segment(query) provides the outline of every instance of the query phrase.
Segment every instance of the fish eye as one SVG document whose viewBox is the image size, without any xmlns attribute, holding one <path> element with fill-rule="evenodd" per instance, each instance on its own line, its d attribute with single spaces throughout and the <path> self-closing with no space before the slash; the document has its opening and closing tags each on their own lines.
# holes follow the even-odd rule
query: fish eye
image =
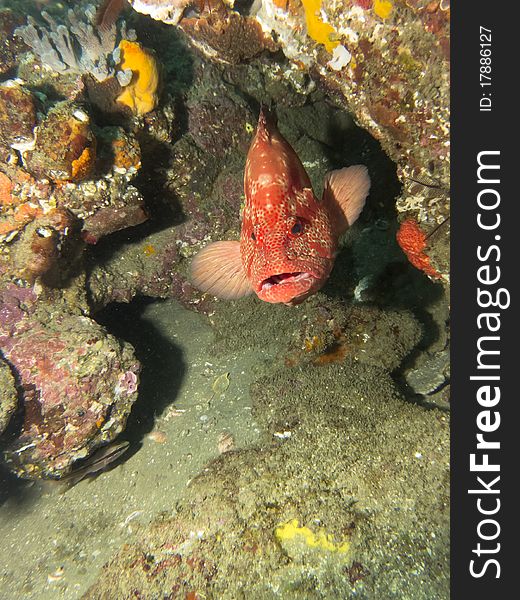
<svg viewBox="0 0 520 600">
<path fill-rule="evenodd" d="M 251 239 L 254 241 L 256 241 L 256 236 L 253 230 L 251 233 Z"/>
<path fill-rule="evenodd" d="M 291 234 L 296 236 L 297 235 L 301 234 L 303 231 L 303 223 L 299 220 L 297 220 L 294 224 L 291 229 Z"/>
</svg>

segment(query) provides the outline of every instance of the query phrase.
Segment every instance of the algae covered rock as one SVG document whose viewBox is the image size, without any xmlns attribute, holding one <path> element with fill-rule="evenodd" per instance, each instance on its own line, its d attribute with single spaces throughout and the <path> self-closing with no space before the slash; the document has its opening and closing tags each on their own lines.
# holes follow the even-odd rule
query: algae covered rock
<svg viewBox="0 0 520 600">
<path fill-rule="evenodd" d="M 342 104 L 347 107 L 359 123 L 381 142 L 383 148 L 397 165 L 398 175 L 404 187 L 397 204 L 401 220 L 413 219 L 427 236 L 443 223 L 443 230 L 437 239 L 430 239 L 426 255 L 431 256 L 435 277 L 447 278 L 449 271 L 444 261 L 445 233 L 449 239 L 449 76 L 449 34 L 450 16 L 449 3 L 424 1 L 404 2 L 385 1 L 350 2 L 339 0 L 324 2 L 306 0 L 301 3 L 266 0 L 261 4 L 256 17 L 266 31 L 274 32 L 286 56 L 306 69 Z"/>
<path fill-rule="evenodd" d="M 258 380 L 252 390 L 257 421 L 267 430 L 262 447 L 222 455 L 195 480 L 173 514 L 139 530 L 138 542 L 127 544 L 105 568 L 97 583 L 84 596 L 85 600 L 112 599 L 129 596 L 156 597 L 167 595 L 178 599 L 192 593 L 211 598 L 386 598 L 399 591 L 399 597 L 421 600 L 449 597 L 448 423 L 444 414 L 404 402 L 387 374 L 380 369 L 348 361 L 343 365 L 282 369 Z"/>
<path fill-rule="evenodd" d="M 9 151 L 12 147 L 21 149 L 33 143 L 33 132 L 37 119 L 36 114 L 37 106 L 37 102 L 35 98 L 29 91 L 13 80 L 9 80 L 0 84 L 0 146 L 3 146 L 5 152 Z"/>
<path fill-rule="evenodd" d="M 95 162 L 97 141 L 91 127 L 90 117 L 80 105 L 67 101 L 59 103 L 51 108 L 39 126 L 34 149 L 29 151 L 26 158 L 29 171 L 39 177 L 46 177 L 56 182 L 65 181 L 79 181 L 89 176 L 93 169 Z"/>
<path fill-rule="evenodd" d="M 449 426 L 447 414 L 407 402 L 389 374 L 399 368 L 420 341 L 423 329 L 411 312 L 360 305 L 347 306 L 343 299 L 331 298 L 320 292 L 297 308 L 267 304 L 251 298 L 238 303 L 219 303 L 209 317 L 216 333 L 215 355 L 232 355 L 254 347 L 261 358 L 250 367 L 256 377 L 250 389 L 254 418 L 261 435 L 257 445 L 224 453 L 191 482 L 182 500 L 148 526 L 140 527 L 136 541 L 125 545 L 104 569 L 97 582 L 83 595 L 85 600 L 109 600 L 129 596 L 182 598 L 191 595 L 221 599 L 272 598 L 412 598 L 420 600 L 449 598 Z M 324 346 L 308 350 L 305 342 L 321 336 Z"/>
<path fill-rule="evenodd" d="M 23 41 L 14 34 L 15 29 L 24 23 L 21 15 L 15 13 L 12 9 L 8 8 L 0 7 L 0 74 L 4 74 L 10 71 L 16 65 L 19 55 L 27 49 Z"/>
<path fill-rule="evenodd" d="M 343 0 L 294 2 L 281 0 L 264 0 L 247 7 L 237 5 L 231 11 L 225 2 L 215 1 L 208 12 L 195 17 L 184 13 L 185 3 L 165 0 L 135 0 L 134 9 L 170 24 L 179 24 L 195 47 L 209 60 L 233 64 L 247 61 L 262 49 L 274 50 L 275 45 L 282 50 L 290 66 L 277 59 L 276 66 L 270 65 L 271 77 L 303 81 L 310 76 L 341 108 L 350 112 L 359 124 L 374 136 L 397 166 L 397 174 L 404 187 L 396 205 L 401 223 L 410 219 L 429 241 L 424 247 L 413 250 L 424 254 L 427 268 L 423 269 L 431 278 L 449 280 L 449 87 L 450 59 L 449 46 L 450 10 L 448 2 L 373 0 L 354 2 Z M 307 89 L 306 96 L 313 86 L 299 86 Z M 253 24 L 261 28 L 261 36 Z"/>
<path fill-rule="evenodd" d="M 21 390 L 23 406 L 23 418 L 20 430 L 6 448 L 4 455 L 7 465 L 19 476 L 30 478 L 60 478 L 71 470 L 74 461 L 85 457 L 95 448 L 112 440 L 123 430 L 132 405 L 136 398 L 140 367 L 129 344 L 118 341 L 88 317 L 68 313 L 59 307 L 42 303 L 31 289 L 10 285 L 0 294 L 2 315 L 0 338 L 3 355 L 16 376 Z"/>
</svg>

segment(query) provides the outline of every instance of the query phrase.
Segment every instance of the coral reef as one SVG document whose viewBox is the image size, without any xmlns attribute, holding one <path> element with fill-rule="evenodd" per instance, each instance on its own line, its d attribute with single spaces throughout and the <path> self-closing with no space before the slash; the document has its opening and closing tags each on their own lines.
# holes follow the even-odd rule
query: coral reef
<svg viewBox="0 0 520 600">
<path fill-rule="evenodd" d="M 403 190 L 396 204 L 401 220 L 414 219 L 428 236 L 443 223 L 442 231 L 432 237 L 427 251 L 435 271 L 446 283 L 449 279 L 448 253 L 449 245 L 449 19 L 449 10 L 435 2 L 394 3 L 389 0 L 373 2 L 348 2 L 340 0 L 325 3 L 309 0 L 302 3 L 273 0 L 253 4 L 251 16 L 243 17 L 216 1 L 214 12 L 197 18 L 184 16 L 179 12 L 174 20 L 163 15 L 162 10 L 173 9 L 176 3 L 167 1 L 146 3 L 155 18 L 178 23 L 206 57 L 229 62 L 251 58 L 241 53 L 230 52 L 229 45 L 224 43 L 225 33 L 234 21 L 245 23 L 248 18 L 261 24 L 265 39 L 273 38 L 298 71 L 310 75 L 333 97 L 338 105 L 348 109 L 360 124 L 379 140 L 387 153 L 396 163 Z M 247 48 L 257 38 L 249 30 Z M 141 11 L 140 3 L 134 1 L 134 7 Z M 232 39 L 242 39 L 237 34 Z"/>
<path fill-rule="evenodd" d="M 141 223 L 147 219 L 143 198 L 129 182 L 134 177 L 141 165 L 140 147 L 134 135 L 117 127 L 96 128 L 84 105 L 69 101 L 58 102 L 46 113 L 41 114 L 36 130 L 35 99 L 26 88 L 8 82 L 0 88 L 0 121 L 7 123 L 3 131 L 0 146 L 10 158 L 0 170 L 0 235 L 9 242 L 29 223 L 56 208 L 69 210 L 77 221 L 82 220 L 83 238 L 93 244 L 101 237 L 125 227 Z M 71 232 L 72 220 L 63 230 L 65 236 Z"/>
<path fill-rule="evenodd" d="M 103 113 L 119 113 L 128 111 L 140 115 L 155 109 L 158 101 L 159 72 L 156 62 L 150 51 L 144 48 L 136 40 L 135 31 L 126 29 L 125 21 L 111 19 L 100 27 L 97 23 L 97 8 L 87 2 L 83 2 L 68 11 L 66 16 L 54 17 L 44 11 L 42 15 L 47 23 L 47 27 L 36 22 L 34 18 L 28 16 L 28 25 L 16 29 L 15 33 L 27 43 L 36 59 L 43 69 L 35 67 L 34 61 L 26 57 L 20 63 L 19 74 L 31 85 L 45 88 L 49 93 L 79 101 L 87 99 Z M 56 74 L 61 75 L 56 82 Z"/>
<path fill-rule="evenodd" d="M 403 220 L 414 218 L 427 235 L 448 217 L 449 211 L 447 192 L 449 185 L 449 11 L 442 10 L 437 2 L 394 3 L 389 1 L 363 3 L 340 0 L 325 3 L 304 2 L 304 16 L 296 4 L 290 3 L 282 8 L 271 0 L 265 0 L 256 16 L 265 30 L 277 32 L 283 51 L 291 60 L 300 62 L 341 102 L 346 104 L 359 123 L 374 135 L 398 166 L 398 175 L 405 186 L 397 206 Z M 331 62 L 331 53 L 342 46 L 349 52 L 342 68 L 337 70 Z M 449 273 L 444 262 L 439 260 L 434 266 L 446 280 Z M 326 46 L 313 46 L 311 42 L 318 42 Z M 445 245 L 445 237 L 437 243 Z"/>
<path fill-rule="evenodd" d="M 140 368 L 129 345 L 116 340 L 93 321 L 86 317 L 65 312 L 59 306 L 49 305 L 30 288 L 22 288 L 12 284 L 0 291 L 0 342 L 5 359 L 15 374 L 23 404 L 23 420 L 14 440 L 7 445 L 4 458 L 12 470 L 22 477 L 61 477 L 72 469 L 74 461 L 87 456 L 93 449 L 114 439 L 123 429 L 130 409 L 137 396 L 138 377 Z"/>
<path fill-rule="evenodd" d="M 102 32 L 94 30 L 94 8 L 84 3 L 65 17 L 44 15 L 49 28 L 40 28 L 31 18 L 27 26 L 9 32 L 11 47 L 17 49 L 20 70 L 29 77 L 0 83 L 0 322 L 2 354 L 8 365 L 3 369 L 2 430 L 13 412 L 12 396 L 20 405 L 20 417 L 11 421 L 10 436 L 4 454 L 7 467 L 19 476 L 29 478 L 63 478 L 73 467 L 74 463 L 115 438 L 123 430 L 139 384 L 139 365 L 128 344 L 120 343 L 86 315 L 90 313 L 85 291 L 85 275 L 82 263 L 87 242 L 94 245 L 104 236 L 148 219 L 142 195 L 130 183 L 141 167 L 141 147 L 134 132 L 117 125 L 98 126 L 95 121 L 102 115 L 91 107 L 89 93 L 116 82 L 111 95 L 114 101 L 123 84 L 129 84 L 134 72 L 125 64 L 117 71 L 121 51 L 115 47 L 117 39 L 126 35 L 124 26 L 111 26 Z M 35 60 L 18 36 L 23 37 L 39 59 Z M 16 391 L 6 374 L 10 369 L 16 381 Z M 59 100 L 62 94 L 74 100 Z"/>
<path fill-rule="evenodd" d="M 133 11 L 129 17 L 140 43 L 126 35 L 121 21 L 102 34 L 94 29 L 93 10 L 83 1 L 72 13 L 57 4 L 43 26 L 32 20 L 13 35 L 20 19 L 9 12 L 8 41 L 0 41 L 0 65 L 12 80 L 0 84 L 0 378 L 0 430 L 7 426 L 2 448 L 8 470 L 20 477 L 66 479 L 80 463 L 90 472 L 128 446 L 125 440 L 107 448 L 122 430 L 133 443 L 141 435 L 127 419 L 147 374 L 151 392 L 162 397 L 164 355 L 140 375 L 139 361 L 154 344 L 177 359 L 174 344 L 160 344 L 163 331 L 150 329 L 135 352 L 92 319 L 109 302 L 130 302 L 136 295 L 173 299 L 206 314 L 216 338 L 208 357 L 251 355 L 244 392 L 254 417 L 257 445 L 242 449 L 240 436 L 222 431 L 212 446 L 221 455 L 190 484 L 184 497 L 150 526 L 145 526 L 107 565 L 85 599 L 141 597 L 207 598 L 447 598 L 449 557 L 448 305 L 441 284 L 448 276 L 448 12 L 437 2 L 265 0 L 261 2 L 132 0 L 133 8 L 178 27 L 167 27 Z M 260 104 L 272 104 L 282 133 L 296 149 L 319 195 L 326 171 L 352 164 L 367 164 L 373 184 L 365 210 L 343 241 L 327 286 L 300 307 L 262 305 L 253 298 L 226 304 L 193 289 L 187 275 L 192 256 L 210 241 L 238 238 L 243 197 L 244 163 Z M 170 451 L 184 456 L 182 441 L 155 430 L 143 442 L 158 442 L 167 473 Z M 234 411 L 232 379 L 228 394 L 218 406 Z M 125 337 L 125 320 L 107 325 Z M 212 370 L 208 398 L 219 389 Z M 158 415 L 145 402 L 147 424 Z M 172 317 L 171 330 L 187 332 Z"/>
<path fill-rule="evenodd" d="M 398 307 L 404 296 L 391 281 L 393 269 L 403 268 L 403 257 L 389 241 L 396 227 L 392 193 L 398 189 L 387 165 L 375 164 L 375 150 L 344 111 L 348 106 L 357 121 L 369 130 L 396 162 L 404 189 L 396 205 L 402 225 L 398 239 L 409 229 L 405 251 L 428 275 L 447 279 L 449 230 L 448 209 L 447 83 L 448 79 L 446 45 L 449 14 L 433 3 L 351 2 L 289 2 L 269 0 L 254 4 L 248 13 L 231 9 L 232 2 L 201 3 L 186 11 L 186 2 L 133 1 L 133 7 L 166 22 L 180 21 L 178 30 L 157 26 L 145 41 L 157 49 L 179 31 L 199 49 L 204 59 L 189 56 L 188 88 L 178 95 L 177 66 L 188 64 L 174 55 L 160 65 L 169 74 L 159 107 L 157 62 L 143 45 L 129 39 L 121 22 L 102 35 L 93 30 L 93 10 L 53 13 L 44 26 L 32 22 L 18 30 L 32 49 L 18 64 L 23 80 L 0 85 L 0 190 L 0 289 L 15 279 L 54 290 L 66 307 L 65 314 L 88 313 L 112 301 L 128 302 L 138 294 L 177 300 L 210 314 L 216 301 L 195 291 L 185 275 L 191 257 L 210 240 L 237 237 L 243 192 L 243 160 L 253 132 L 258 102 L 275 102 L 281 129 L 301 157 L 318 192 L 327 169 L 366 161 L 375 174 L 373 194 L 359 225 L 344 243 L 349 250 L 342 255 L 314 317 L 293 332 L 280 316 L 279 330 L 291 336 L 291 343 L 281 351 L 281 364 L 306 365 L 322 368 L 349 360 L 392 372 L 402 360 L 404 347 L 417 342 L 422 330 L 404 310 L 335 307 L 332 297 L 379 301 L 378 292 L 389 287 Z M 377 356 L 371 345 L 382 336 L 395 343 L 385 355 Z M 439 386 L 422 381 L 420 375 L 412 380 L 420 394 L 427 395 Z M 128 236 L 109 238 L 109 234 L 149 221 Z M 392 326 L 410 334 L 404 346 Z M 131 22 L 139 30 L 141 16 L 134 14 Z M 90 306 L 82 297 L 86 280 Z M 280 46 L 287 57 L 271 55 Z M 333 318 L 318 317 L 320 313 L 335 313 Z M 68 294 L 75 298 L 71 306 L 64 297 Z M 93 52 L 80 52 L 79 43 Z M 142 162 L 146 167 L 134 181 Z M 445 350 L 434 348 L 431 357 Z M 349 319 L 360 328 L 346 326 Z"/>
</svg>

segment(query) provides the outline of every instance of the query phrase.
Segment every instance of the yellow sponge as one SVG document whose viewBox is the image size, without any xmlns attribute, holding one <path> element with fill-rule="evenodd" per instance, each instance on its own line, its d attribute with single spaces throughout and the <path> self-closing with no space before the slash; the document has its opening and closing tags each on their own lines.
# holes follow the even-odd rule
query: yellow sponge
<svg viewBox="0 0 520 600">
<path fill-rule="evenodd" d="M 323 21 L 320 16 L 322 0 L 301 0 L 305 11 L 306 22 L 308 35 L 316 42 L 324 45 L 327 51 L 330 52 L 339 44 L 339 41 L 335 40 L 336 31 L 330 24 Z"/>
<path fill-rule="evenodd" d="M 124 87 L 122 92 L 118 97 L 116 101 L 127 106 L 137 115 L 142 115 L 148 113 L 156 107 L 158 98 L 159 74 L 157 63 L 152 53 L 144 48 L 139 43 L 126 40 L 122 40 L 119 45 L 121 52 L 122 60 L 119 68 L 122 70 L 130 69 L 133 74 L 130 83 Z"/>
</svg>

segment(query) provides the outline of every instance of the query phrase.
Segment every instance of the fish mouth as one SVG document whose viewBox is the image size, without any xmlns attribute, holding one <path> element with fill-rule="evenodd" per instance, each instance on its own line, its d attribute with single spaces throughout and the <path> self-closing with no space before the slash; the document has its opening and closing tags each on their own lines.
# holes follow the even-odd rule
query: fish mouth
<svg viewBox="0 0 520 600">
<path fill-rule="evenodd" d="M 272 275 L 261 282 L 258 289 L 258 292 L 264 292 L 269 290 L 275 286 L 283 286 L 288 284 L 301 282 L 307 280 L 311 283 L 312 279 L 314 279 L 314 275 L 309 272 L 286 272 Z"/>
</svg>

